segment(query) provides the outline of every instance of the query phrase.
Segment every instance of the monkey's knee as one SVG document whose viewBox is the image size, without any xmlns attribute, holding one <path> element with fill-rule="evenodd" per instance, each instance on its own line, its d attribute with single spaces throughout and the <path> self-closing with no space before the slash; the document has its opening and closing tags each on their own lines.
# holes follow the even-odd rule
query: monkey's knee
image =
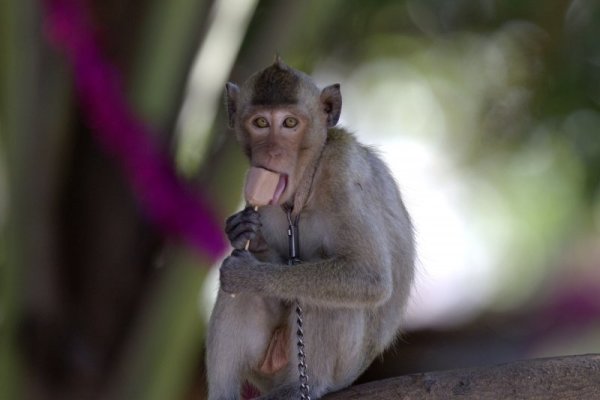
<svg viewBox="0 0 600 400">
<path fill-rule="evenodd" d="M 208 364 L 208 400 L 236 400 L 240 398 L 241 378 L 239 374 L 239 370 L 228 370 L 228 368 L 221 365 Z"/>
<path fill-rule="evenodd" d="M 294 383 L 292 384 L 288 384 L 283 386 L 276 389 L 271 392 L 259 397 L 257 400 L 275 400 L 294 399 L 298 399 L 301 397 L 301 393 L 299 383 Z"/>
<path fill-rule="evenodd" d="M 239 400 L 240 397 L 238 396 L 231 397 L 227 396 L 211 396 L 209 393 L 208 400 Z"/>
<path fill-rule="evenodd" d="M 276 389 L 271 392 L 259 397 L 257 400 L 277 400 L 300 399 L 302 394 L 299 381 L 297 381 L 287 384 Z M 312 400 L 318 400 L 319 398 L 327 393 L 327 388 L 321 386 L 317 384 L 316 386 L 310 388 L 310 392 L 309 395 Z"/>
</svg>

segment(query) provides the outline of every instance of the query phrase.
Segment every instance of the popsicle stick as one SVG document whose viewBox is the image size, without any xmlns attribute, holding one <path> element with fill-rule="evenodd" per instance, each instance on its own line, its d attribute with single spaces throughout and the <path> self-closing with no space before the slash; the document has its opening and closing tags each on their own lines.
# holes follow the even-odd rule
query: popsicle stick
<svg viewBox="0 0 600 400">
<path fill-rule="evenodd" d="M 247 251 L 249 249 L 250 241 L 249 239 L 246 244 L 244 249 Z M 254 206 L 254 211 L 257 211 L 258 210 L 258 206 Z"/>
<path fill-rule="evenodd" d="M 249 250 L 250 240 L 248 240 L 244 248 L 247 252 Z M 258 206 L 254 206 L 254 211 L 257 211 L 258 210 Z M 235 294 L 230 294 L 231 299 L 232 298 L 235 298 Z"/>
</svg>

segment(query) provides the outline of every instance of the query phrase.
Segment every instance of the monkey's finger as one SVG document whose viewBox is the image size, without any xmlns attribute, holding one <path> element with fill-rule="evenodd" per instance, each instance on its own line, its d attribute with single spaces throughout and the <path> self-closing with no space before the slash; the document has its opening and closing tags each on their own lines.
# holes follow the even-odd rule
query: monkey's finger
<svg viewBox="0 0 600 400">
<path fill-rule="evenodd" d="M 248 241 L 253 240 L 256 236 L 256 234 L 252 232 L 245 232 L 230 240 L 231 242 L 232 247 L 237 250 L 244 250 Z"/>
<path fill-rule="evenodd" d="M 238 225 L 242 218 L 241 216 L 241 212 L 239 212 L 227 218 L 225 222 L 225 232 L 227 233 L 237 225 Z"/>
<path fill-rule="evenodd" d="M 258 232 L 262 228 L 262 223 L 255 221 L 242 221 L 238 223 L 239 224 L 228 226 L 225 232 L 228 237 L 236 236 L 240 234 L 241 232 L 246 231 Z"/>
<path fill-rule="evenodd" d="M 225 232 L 228 234 L 238 226 L 241 224 L 246 223 L 260 225 L 260 214 L 252 209 L 250 209 L 250 212 L 243 211 L 236 214 L 230 217 L 226 221 Z"/>
<path fill-rule="evenodd" d="M 229 238 L 234 238 L 245 232 L 250 232 L 255 233 L 259 231 L 262 225 L 259 223 L 247 222 L 243 222 L 233 227 L 228 231 L 226 233 Z"/>
<path fill-rule="evenodd" d="M 240 219 L 243 212 L 243 210 L 242 210 L 228 217 L 225 222 L 227 226 L 233 222 L 238 219 Z"/>
<path fill-rule="evenodd" d="M 226 222 L 228 222 L 234 219 L 242 217 L 248 217 L 252 215 L 259 216 L 259 212 L 252 207 L 250 206 L 249 206 L 227 218 Z"/>
<path fill-rule="evenodd" d="M 241 215 L 242 221 L 250 221 L 258 223 L 260 223 L 260 213 L 256 210 L 254 208 L 248 207 L 242 211 Z"/>
</svg>

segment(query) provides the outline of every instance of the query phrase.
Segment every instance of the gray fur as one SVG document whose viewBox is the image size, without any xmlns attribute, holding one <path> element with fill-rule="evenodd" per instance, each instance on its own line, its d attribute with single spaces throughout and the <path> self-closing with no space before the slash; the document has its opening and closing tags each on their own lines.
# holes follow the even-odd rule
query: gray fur
<svg viewBox="0 0 600 400">
<path fill-rule="evenodd" d="M 252 231 L 247 234 L 255 239 L 251 252 L 238 251 L 224 261 L 221 267 L 221 287 L 209 326 L 207 363 L 210 400 L 239 398 L 240 385 L 247 379 L 264 393 L 263 399 L 279 399 L 298 398 L 298 376 L 295 342 L 295 315 L 290 305 L 297 298 L 304 307 L 305 342 L 312 399 L 351 384 L 394 339 L 400 330 L 404 306 L 409 295 L 414 273 L 414 245 L 412 225 L 396 185 L 387 167 L 373 151 L 357 142 L 354 136 L 340 129 L 327 129 L 326 116 L 315 129 L 324 129 L 327 137 L 311 153 L 293 200 L 295 214 L 299 215 L 300 249 L 301 264 L 291 267 L 285 263 L 288 252 L 286 215 L 280 206 L 266 206 L 259 209 L 261 227 L 258 233 Z M 257 372 L 274 329 L 285 323 L 291 326 L 290 361 L 286 367 L 271 377 Z M 233 299 L 228 293 L 237 293 Z"/>
</svg>

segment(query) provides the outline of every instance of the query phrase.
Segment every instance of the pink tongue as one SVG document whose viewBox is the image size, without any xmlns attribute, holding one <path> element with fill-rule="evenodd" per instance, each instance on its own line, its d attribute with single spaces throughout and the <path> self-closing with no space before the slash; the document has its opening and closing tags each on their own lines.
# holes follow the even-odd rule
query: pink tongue
<svg viewBox="0 0 600 400">
<path fill-rule="evenodd" d="M 277 204 L 287 185 L 287 176 L 283 174 L 281 174 L 271 202 L 271 204 Z"/>
</svg>

